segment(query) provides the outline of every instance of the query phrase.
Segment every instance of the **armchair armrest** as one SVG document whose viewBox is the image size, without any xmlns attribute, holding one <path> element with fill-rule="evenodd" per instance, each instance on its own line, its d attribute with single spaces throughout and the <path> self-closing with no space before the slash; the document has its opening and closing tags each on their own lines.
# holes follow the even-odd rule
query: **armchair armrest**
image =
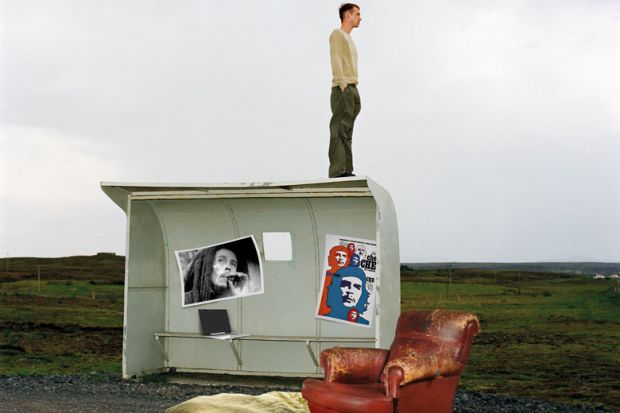
<svg viewBox="0 0 620 413">
<path fill-rule="evenodd" d="M 396 398 L 398 394 L 398 388 L 409 383 L 442 376 L 451 376 L 462 372 L 464 365 L 449 355 L 436 354 L 420 357 L 401 357 L 389 361 L 385 366 L 382 378 L 386 386 L 386 393 L 392 397 Z"/>
<path fill-rule="evenodd" d="M 366 383 L 377 383 L 382 372 L 388 356 L 388 350 L 372 348 L 348 348 L 336 347 L 322 351 L 320 357 L 320 363 L 325 373 L 324 382 L 355 383 L 361 384 Z"/>
</svg>

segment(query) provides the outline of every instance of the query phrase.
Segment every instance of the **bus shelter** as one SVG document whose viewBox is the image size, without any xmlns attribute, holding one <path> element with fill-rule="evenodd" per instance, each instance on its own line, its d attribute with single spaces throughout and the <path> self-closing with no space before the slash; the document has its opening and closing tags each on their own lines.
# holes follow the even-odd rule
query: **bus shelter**
<svg viewBox="0 0 620 413">
<path fill-rule="evenodd" d="M 102 190 L 127 214 L 127 231 L 122 372 L 124 378 L 165 371 L 291 376 L 321 376 L 318 356 L 322 350 L 333 346 L 390 347 L 400 309 L 400 270 L 398 233 L 395 209 L 388 192 L 368 177 L 281 183 L 174 184 L 101 183 Z M 198 311 L 208 309 L 227 309 L 232 331 L 244 333 L 238 337 L 203 335 Z M 209 254 L 228 254 L 235 268 L 243 268 L 240 281 L 233 285 L 231 273 L 226 271 L 229 290 L 216 294 L 204 285 L 217 277 L 215 269 L 219 264 L 209 261 Z M 332 270 L 333 255 L 348 255 L 347 269 Z M 359 278 L 367 292 L 340 296 L 340 292 L 353 290 Z M 336 298 L 342 298 L 344 313 L 336 312 Z M 355 300 L 366 305 L 351 306 Z M 365 279 L 357 277 L 362 268 Z M 238 247 L 245 246 L 244 254 Z"/>
</svg>

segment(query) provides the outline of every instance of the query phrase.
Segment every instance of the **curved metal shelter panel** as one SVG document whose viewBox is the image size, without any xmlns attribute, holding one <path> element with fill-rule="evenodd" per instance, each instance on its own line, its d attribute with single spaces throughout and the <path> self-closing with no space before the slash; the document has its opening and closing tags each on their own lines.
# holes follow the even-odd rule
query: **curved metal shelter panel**
<svg viewBox="0 0 620 413">
<path fill-rule="evenodd" d="M 389 347 L 400 310 L 400 272 L 398 233 L 395 209 L 388 192 L 369 178 L 346 178 L 342 179 L 288 183 L 208 184 L 147 184 L 101 183 L 103 191 L 126 212 L 128 217 L 124 315 L 123 376 L 127 377 L 172 368 L 182 371 L 294 376 L 320 375 L 317 357 L 321 350 L 337 345 L 348 346 Z M 380 270 L 376 284 L 375 316 L 369 328 L 317 318 L 316 313 L 324 270 L 326 233 L 376 241 Z M 175 252 L 218 244 L 253 235 L 262 267 L 262 293 L 188 306 L 184 304 L 184 282 Z M 243 337 L 227 340 L 206 339 L 201 333 L 198 312 L 202 309 L 227 309 L 233 330 L 248 334 Z M 286 234 L 285 239 L 290 239 L 290 255 L 284 259 L 269 260 L 271 254 L 265 254 L 264 233 Z"/>
</svg>

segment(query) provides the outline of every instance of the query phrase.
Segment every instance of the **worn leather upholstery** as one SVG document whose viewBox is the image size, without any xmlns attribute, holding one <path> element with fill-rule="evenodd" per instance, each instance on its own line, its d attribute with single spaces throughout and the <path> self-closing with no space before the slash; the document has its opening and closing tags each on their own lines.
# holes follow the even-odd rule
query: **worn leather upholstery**
<svg viewBox="0 0 620 413">
<path fill-rule="evenodd" d="M 384 391 L 384 387 L 382 383 L 349 384 L 332 382 L 330 383 L 314 379 L 309 379 L 304 382 L 302 393 L 303 397 L 308 401 L 311 412 L 316 413 L 330 410 L 321 410 L 316 407 L 324 407 L 340 413 L 357 413 L 362 412 L 385 413 L 391 413 L 394 411 L 393 404 L 393 398 L 385 395 Z"/>
<path fill-rule="evenodd" d="M 461 374 L 467 362 L 473 338 L 480 330 L 480 322 L 474 314 L 437 310 L 433 311 L 408 311 L 399 317 L 395 337 L 389 351 L 380 349 L 343 348 L 337 347 L 321 352 L 321 365 L 325 372 L 324 381 L 306 380 L 302 387 L 302 394 L 308 402 L 312 413 L 362 413 L 366 412 L 435 413 L 451 413 L 455 394 Z"/>
<path fill-rule="evenodd" d="M 327 382 L 352 383 L 360 384 L 367 383 L 377 383 L 383 371 L 388 355 L 388 351 L 383 349 L 365 348 L 346 348 L 335 347 L 321 352 L 320 359 L 321 366 L 325 372 L 324 379 Z"/>
<path fill-rule="evenodd" d="M 403 357 L 390 360 L 385 367 L 386 375 L 382 378 L 385 382 L 385 377 L 390 375 L 390 370 L 400 369 L 399 378 L 399 386 L 416 381 L 429 378 L 458 374 L 462 369 L 462 364 L 453 358 L 447 355 L 437 354 L 432 354 L 421 357 Z"/>
</svg>

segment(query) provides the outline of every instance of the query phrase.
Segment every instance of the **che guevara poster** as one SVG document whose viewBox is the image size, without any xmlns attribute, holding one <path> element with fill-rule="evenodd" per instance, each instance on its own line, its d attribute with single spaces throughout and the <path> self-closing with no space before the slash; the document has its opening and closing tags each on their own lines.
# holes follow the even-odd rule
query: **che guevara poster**
<svg viewBox="0 0 620 413">
<path fill-rule="evenodd" d="M 316 312 L 317 318 L 369 328 L 372 324 L 375 312 L 376 290 L 375 286 L 379 276 L 379 262 L 376 241 L 345 236 L 326 234 L 321 287 Z"/>
</svg>

